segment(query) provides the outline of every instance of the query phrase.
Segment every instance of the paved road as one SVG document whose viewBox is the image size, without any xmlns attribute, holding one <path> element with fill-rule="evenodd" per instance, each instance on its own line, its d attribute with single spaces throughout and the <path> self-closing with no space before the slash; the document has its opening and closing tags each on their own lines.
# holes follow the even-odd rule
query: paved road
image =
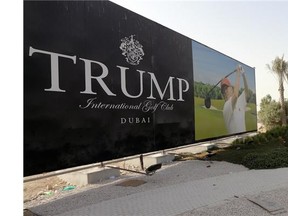
<svg viewBox="0 0 288 216">
<path fill-rule="evenodd" d="M 189 161 L 170 166 L 151 177 L 134 176 L 133 178 L 145 180 L 147 183 L 137 187 L 126 187 L 116 186 L 116 183 L 81 192 L 43 205 L 36 206 L 30 209 L 37 214 L 42 216 L 46 215 L 71 216 L 120 216 L 118 215 L 129 216 L 139 215 L 148 216 L 173 216 L 177 215 L 181 216 L 200 215 L 230 215 L 252 215 L 272 215 L 266 210 L 246 199 L 252 197 L 265 197 L 283 210 L 288 210 L 288 168 L 275 169 L 269 170 L 248 170 L 242 166 L 231 164 L 224 162 L 213 162 L 212 164 L 204 161 Z M 287 212 L 280 211 L 279 216 L 288 215 Z"/>
</svg>

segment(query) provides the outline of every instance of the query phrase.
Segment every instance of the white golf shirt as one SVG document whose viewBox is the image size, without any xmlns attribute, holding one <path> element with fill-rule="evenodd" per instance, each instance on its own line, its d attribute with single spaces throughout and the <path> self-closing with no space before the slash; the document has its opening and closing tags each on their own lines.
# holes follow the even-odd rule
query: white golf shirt
<svg viewBox="0 0 288 216">
<path fill-rule="evenodd" d="M 246 107 L 247 104 L 245 96 L 245 93 L 244 90 L 238 98 L 236 102 L 234 110 L 233 111 L 232 104 L 232 97 L 231 97 L 225 102 L 223 110 L 223 113 L 225 124 L 229 134 L 232 134 L 244 132 L 246 131 L 245 119 L 245 115 Z"/>
</svg>

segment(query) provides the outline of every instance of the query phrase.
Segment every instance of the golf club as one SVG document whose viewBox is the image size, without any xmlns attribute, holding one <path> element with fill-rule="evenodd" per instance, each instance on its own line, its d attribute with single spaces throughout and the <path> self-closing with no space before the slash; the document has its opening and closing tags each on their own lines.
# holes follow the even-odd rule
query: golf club
<svg viewBox="0 0 288 216">
<path fill-rule="evenodd" d="M 226 75 L 226 76 L 217 82 L 210 90 L 206 95 L 205 99 L 204 100 L 205 107 L 209 109 L 211 106 L 211 99 L 210 94 L 223 79 L 229 77 L 229 76 L 237 71 L 237 69 L 235 69 L 235 70 Z"/>
</svg>

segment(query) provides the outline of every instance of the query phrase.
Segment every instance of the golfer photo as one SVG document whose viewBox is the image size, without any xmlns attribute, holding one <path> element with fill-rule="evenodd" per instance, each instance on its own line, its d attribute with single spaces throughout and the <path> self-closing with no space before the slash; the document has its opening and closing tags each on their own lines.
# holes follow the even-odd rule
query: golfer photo
<svg viewBox="0 0 288 216">
<path fill-rule="evenodd" d="M 248 87 L 246 78 L 245 73 L 241 65 L 238 65 L 236 69 L 236 79 L 235 84 L 236 85 L 232 86 L 230 81 L 227 77 L 222 79 L 221 84 L 221 92 L 223 96 L 225 101 L 223 109 L 223 114 L 226 127 L 229 134 L 234 134 L 244 132 L 246 131 L 245 116 L 247 102 L 248 94 Z M 241 78 L 243 79 L 244 85 L 244 89 L 240 95 L 239 94 Z"/>
</svg>

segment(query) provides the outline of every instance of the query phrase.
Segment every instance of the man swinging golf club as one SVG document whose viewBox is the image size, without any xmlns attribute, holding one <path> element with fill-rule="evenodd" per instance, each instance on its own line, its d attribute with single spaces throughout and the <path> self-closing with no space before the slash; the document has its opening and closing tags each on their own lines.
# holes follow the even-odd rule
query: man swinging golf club
<svg viewBox="0 0 288 216">
<path fill-rule="evenodd" d="M 246 78 L 245 73 L 241 65 L 239 65 L 236 69 L 236 79 L 234 87 L 231 84 L 228 78 L 226 77 L 221 80 L 221 92 L 224 98 L 225 102 L 223 110 L 223 114 L 226 127 L 229 134 L 234 134 L 244 132 L 246 131 L 245 118 L 245 114 L 247 102 L 248 92 L 248 87 Z M 244 91 L 239 95 L 241 76 L 242 76 L 244 84 Z"/>
</svg>

